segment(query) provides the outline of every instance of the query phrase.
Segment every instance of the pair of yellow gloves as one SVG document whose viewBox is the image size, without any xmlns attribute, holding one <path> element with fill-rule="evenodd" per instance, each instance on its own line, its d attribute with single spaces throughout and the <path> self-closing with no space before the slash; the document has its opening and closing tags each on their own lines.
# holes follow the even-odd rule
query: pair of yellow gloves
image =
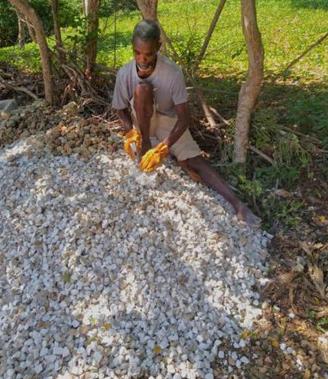
<svg viewBox="0 0 328 379">
<path fill-rule="evenodd" d="M 167 156 L 169 152 L 168 146 L 165 143 L 161 142 L 154 148 L 150 149 L 147 153 L 143 155 L 141 160 L 139 164 L 140 169 L 145 172 L 150 172 L 156 169 L 163 161 Z M 124 135 L 124 149 L 133 161 L 137 156 L 141 149 L 142 139 L 141 134 L 134 128 Z"/>
</svg>

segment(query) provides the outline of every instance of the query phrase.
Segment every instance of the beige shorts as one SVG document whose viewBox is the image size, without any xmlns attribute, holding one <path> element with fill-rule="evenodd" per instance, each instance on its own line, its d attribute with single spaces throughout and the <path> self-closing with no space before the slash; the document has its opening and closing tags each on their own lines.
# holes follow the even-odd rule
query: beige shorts
<svg viewBox="0 0 328 379">
<path fill-rule="evenodd" d="M 150 138 L 152 146 L 155 146 L 169 136 L 177 121 L 177 117 L 171 117 L 164 115 L 160 114 L 156 111 L 154 106 L 153 115 L 151 119 L 150 132 Z M 178 161 L 183 161 L 201 155 L 201 151 L 198 145 L 195 141 L 191 135 L 190 131 L 187 129 L 178 140 L 175 144 L 171 146 L 170 153 L 175 156 Z M 133 122 L 136 128 L 139 130 L 137 123 L 135 112 L 133 106 L 133 98 L 131 104 L 132 108 Z"/>
</svg>

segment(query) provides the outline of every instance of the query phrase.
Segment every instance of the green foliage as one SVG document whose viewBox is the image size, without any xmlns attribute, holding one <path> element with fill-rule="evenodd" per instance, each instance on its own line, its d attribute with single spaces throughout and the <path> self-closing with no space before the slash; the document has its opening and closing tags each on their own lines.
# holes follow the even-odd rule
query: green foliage
<svg viewBox="0 0 328 379">
<path fill-rule="evenodd" d="M 288 113 L 282 117 L 282 122 L 292 125 L 297 125 L 305 132 L 311 132 L 317 136 L 322 142 L 325 148 L 328 148 L 328 102 L 327 89 L 322 87 L 315 88 L 315 87 L 311 85 L 303 91 L 297 93 L 291 98 L 287 99 L 286 106 Z"/>
<path fill-rule="evenodd" d="M 53 30 L 53 24 L 50 1 L 44 0 L 31 0 L 30 3 L 32 5 L 36 12 L 38 14 L 42 21 L 45 32 L 48 36 Z"/>
<path fill-rule="evenodd" d="M 296 167 L 305 167 L 309 162 L 310 158 L 309 154 L 302 146 L 299 139 L 295 134 L 287 132 L 283 132 L 281 136 L 277 141 L 275 145 L 275 150 L 273 155 L 275 159 L 279 166 Z"/>
<path fill-rule="evenodd" d="M 0 47 L 10 46 L 16 43 L 18 31 L 17 17 L 15 12 L 7 0 L 0 0 L 0 32 L 1 38 L 0 43 Z M 59 22 L 62 27 L 77 27 L 78 40 L 81 36 L 81 31 L 80 31 L 82 12 L 82 0 L 59 0 Z M 105 0 L 101 2 L 99 14 L 100 17 L 110 17 L 115 11 L 129 11 L 137 8 L 135 0 Z M 48 36 L 53 32 L 53 22 L 50 1 L 48 0 L 31 0 L 30 3 L 42 20 L 45 31 Z"/>
<path fill-rule="evenodd" d="M 283 227 L 287 229 L 296 227 L 300 223 L 301 219 L 301 212 L 303 208 L 303 204 L 301 201 L 290 199 L 285 199 L 279 198 L 274 195 L 270 195 L 263 198 L 261 204 L 261 212 L 265 221 L 266 227 L 269 228 L 274 224 L 278 224 Z"/>
<path fill-rule="evenodd" d="M 63 27 L 75 27 L 79 25 L 79 18 L 82 13 L 82 1 L 80 0 L 60 0 L 59 3 L 58 14 L 59 12 L 59 22 L 62 28 Z"/>
<path fill-rule="evenodd" d="M 316 311 L 312 309 L 308 309 L 307 312 L 307 316 L 310 321 L 316 326 L 317 330 L 323 333 L 326 333 L 328 330 L 328 317 L 326 316 L 319 318 L 317 317 L 317 313 Z"/>
<path fill-rule="evenodd" d="M 135 0 L 103 0 L 101 4 L 100 13 L 99 12 L 99 17 L 108 17 L 112 15 L 115 11 L 123 11 L 123 12 L 135 10 L 137 9 L 137 5 Z"/>
<path fill-rule="evenodd" d="M 316 324 L 317 329 L 323 333 L 324 333 L 328 332 L 328 317 L 323 317 L 319 319 Z"/>
<path fill-rule="evenodd" d="M 3 48 L 1 49 L 0 60 L 6 62 L 15 62 L 15 65 L 24 69 L 30 72 L 36 73 L 41 71 L 41 66 L 39 50 L 35 43 L 30 43 L 25 45 L 24 49 L 21 49 L 17 46 Z M 28 62 L 28 66 L 26 66 L 26 62 Z"/>
<path fill-rule="evenodd" d="M 291 4 L 296 8 L 303 8 L 322 9 L 327 9 L 328 11 L 328 1 L 326 0 L 291 0 Z"/>
<path fill-rule="evenodd" d="M 239 181 L 238 186 L 239 188 L 242 192 L 247 194 L 247 197 L 251 198 L 253 197 L 257 198 L 262 195 L 264 190 L 260 181 L 256 180 L 248 180 L 245 175 L 240 175 L 239 177 Z"/>
<path fill-rule="evenodd" d="M 277 133 L 277 116 L 275 111 L 269 108 L 265 108 L 263 109 L 259 109 L 254 115 L 252 122 L 251 137 L 254 141 L 256 146 L 260 149 L 271 149 L 273 140 Z"/>
<path fill-rule="evenodd" d="M 0 43 L 0 47 L 10 46 L 17 42 L 18 26 L 18 22 L 16 14 L 13 7 L 9 3 L 7 0 L 0 0 L 0 32 L 1 38 Z M 50 4 L 48 0 L 31 0 L 30 3 L 36 11 L 42 20 L 43 24 L 46 34 L 50 34 L 53 30 L 53 26 L 51 10 Z"/>
<path fill-rule="evenodd" d="M 65 34 L 64 42 L 70 46 L 68 50 L 69 58 L 71 60 L 79 65 L 80 61 L 84 58 L 84 50 L 88 37 L 86 29 L 87 23 L 87 18 L 81 14 L 77 14 L 73 19 L 74 28 L 72 28 Z"/>
<path fill-rule="evenodd" d="M 251 134 L 252 143 L 259 149 L 264 152 L 273 157 L 275 163 L 273 166 L 256 168 L 256 177 L 261 179 L 266 185 L 274 185 L 274 180 L 289 187 L 296 183 L 299 178 L 302 169 L 308 165 L 310 161 L 310 154 L 301 143 L 299 137 L 295 134 L 286 130 L 282 129 L 278 122 L 278 116 L 276 111 L 271 108 L 265 108 L 257 111 L 254 116 L 252 123 Z"/>
<path fill-rule="evenodd" d="M 7 0 L 0 0 L 0 47 L 4 47 L 16 42 L 18 30 L 17 19 L 16 14 Z"/>
<path fill-rule="evenodd" d="M 92 36 L 86 32 L 87 18 L 82 13 L 82 8 L 79 13 L 71 16 L 69 25 L 72 26 L 67 29 L 64 36 L 65 42 L 70 46 L 69 49 L 70 58 L 77 63 L 81 60 L 87 42 Z M 132 0 L 105 0 L 101 2 L 101 6 L 99 12 L 99 17 L 107 18 L 104 25 L 104 21 L 100 19 L 98 42 L 98 57 L 101 56 L 101 49 L 103 48 L 107 49 L 106 56 L 108 56 L 108 50 L 113 50 L 114 41 L 113 40 L 113 35 L 106 36 L 106 40 L 102 34 L 102 28 L 106 29 L 108 22 L 108 18 L 115 12 L 120 15 L 127 11 L 136 9 L 136 3 Z M 120 32 L 115 37 L 119 46 L 120 43 L 119 38 Z M 123 46 L 130 45 L 131 38 L 130 35 L 127 43 Z M 78 8 L 78 4 L 76 4 L 74 8 Z"/>
<path fill-rule="evenodd" d="M 277 224 L 286 229 L 297 226 L 300 223 L 303 206 L 302 202 L 291 198 L 286 199 L 279 197 L 275 194 L 274 188 L 277 183 L 283 188 L 288 188 L 294 185 L 299 180 L 300 170 L 294 167 L 272 166 L 256 167 L 252 173 L 245 173 L 245 167 L 233 164 L 222 167 L 221 171 L 230 184 L 231 184 L 237 189 L 239 197 L 251 206 L 255 206 L 260 213 L 263 220 L 264 227 L 268 229 Z"/>
<path fill-rule="evenodd" d="M 203 39 L 202 36 L 196 33 L 192 34 L 191 32 L 187 39 L 181 34 L 179 33 L 173 37 L 174 43 L 175 48 L 179 56 L 177 63 L 185 68 L 185 69 L 190 70 L 194 64 L 197 57 L 199 53 Z"/>
<path fill-rule="evenodd" d="M 266 188 L 273 188 L 277 184 L 283 187 L 290 188 L 297 183 L 300 177 L 301 171 L 300 167 L 290 166 L 285 166 L 283 165 L 279 166 L 276 165 L 272 166 L 263 166 L 265 167 L 260 166 L 255 168 L 255 174 L 257 179 L 261 181 L 262 185 Z"/>
<path fill-rule="evenodd" d="M 291 0 L 258 0 L 257 5 L 258 19 L 266 53 L 265 66 L 266 73 L 275 73 L 283 71 L 290 61 L 303 52 L 305 48 L 315 41 L 326 32 L 326 26 L 327 11 L 322 6 L 316 10 L 304 7 L 295 7 Z M 164 0 L 159 2 L 159 17 L 167 33 L 178 46 L 182 56 L 182 60 L 189 64 L 193 61 L 198 48 L 208 29 L 212 17 L 217 6 L 217 0 L 200 1 L 196 0 L 188 0 L 173 1 Z M 208 48 L 207 54 L 200 67 L 202 73 L 227 76 L 232 75 L 239 77 L 247 71 L 247 56 L 243 36 L 240 25 L 240 0 L 230 0 L 225 6 Z M 302 80 L 317 79 L 321 80 L 328 75 L 328 50 L 325 42 L 309 53 L 296 65 L 291 70 L 290 77 L 298 78 Z M 117 34 L 122 35 L 132 32 L 135 21 L 141 19 L 138 12 L 122 13 L 122 7 L 126 10 L 135 6 L 135 1 L 130 1 L 117 0 L 119 11 L 117 15 Z M 81 14 L 81 6 L 78 0 L 61 0 L 59 10 L 62 25 L 75 27 L 76 17 Z M 101 31 L 107 25 L 102 38 L 113 39 L 114 23 L 112 12 L 114 0 L 106 0 L 101 9 L 101 14 L 105 16 L 101 23 Z M 99 64 L 113 65 L 113 45 L 104 43 L 99 51 Z M 119 44 L 116 50 L 117 64 L 126 63 L 131 57 L 131 49 L 129 44 Z M 8 12 L 0 13 L 0 17 L 7 17 Z M 38 0 L 39 3 L 49 4 L 47 0 Z M 46 5 L 47 12 L 41 11 L 50 15 L 48 5 Z"/>
<path fill-rule="evenodd" d="M 100 34 L 98 40 L 99 49 L 98 50 L 97 59 L 99 63 L 112 67 L 119 67 L 133 58 L 131 43 L 131 38 L 134 26 L 141 19 L 140 12 L 133 11 L 125 14 L 121 12 L 117 13 L 116 35 L 114 32 L 114 22 L 113 17 L 100 20 Z"/>
</svg>

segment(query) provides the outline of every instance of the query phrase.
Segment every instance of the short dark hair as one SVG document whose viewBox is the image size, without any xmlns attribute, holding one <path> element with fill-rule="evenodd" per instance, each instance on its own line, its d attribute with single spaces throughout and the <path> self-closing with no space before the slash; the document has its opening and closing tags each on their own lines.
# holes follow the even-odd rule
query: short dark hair
<svg viewBox="0 0 328 379">
<path fill-rule="evenodd" d="M 160 42 L 160 36 L 161 34 L 160 29 L 156 21 L 150 20 L 146 20 L 146 19 L 141 21 L 135 26 L 132 37 L 132 43 L 134 42 L 137 37 L 143 41 L 151 41 Z"/>
</svg>

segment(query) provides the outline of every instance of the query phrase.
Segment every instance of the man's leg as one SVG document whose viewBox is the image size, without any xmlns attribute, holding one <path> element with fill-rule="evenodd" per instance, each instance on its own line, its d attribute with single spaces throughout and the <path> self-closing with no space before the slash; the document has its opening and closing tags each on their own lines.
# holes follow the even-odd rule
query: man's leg
<svg viewBox="0 0 328 379">
<path fill-rule="evenodd" d="M 151 147 L 150 136 L 150 122 L 153 112 L 153 89 L 151 85 L 146 83 L 141 83 L 137 85 L 134 94 L 134 107 L 138 124 L 142 137 L 142 141 L 141 156 L 145 154 Z"/>
<path fill-rule="evenodd" d="M 201 178 L 204 183 L 225 198 L 233 207 L 239 220 L 247 222 L 249 224 L 256 224 L 259 220 L 252 212 L 247 206 L 240 201 L 229 187 L 227 183 L 223 180 L 215 169 L 201 156 L 198 156 L 193 158 L 188 159 L 185 161 L 190 169 L 194 170 Z"/>
</svg>

